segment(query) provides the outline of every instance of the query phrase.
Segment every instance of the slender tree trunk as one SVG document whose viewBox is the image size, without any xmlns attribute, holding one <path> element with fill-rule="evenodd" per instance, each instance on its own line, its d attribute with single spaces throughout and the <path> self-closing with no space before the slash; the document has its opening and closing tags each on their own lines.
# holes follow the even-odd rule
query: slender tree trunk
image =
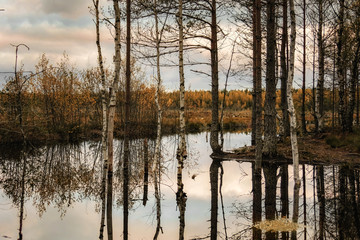
<svg viewBox="0 0 360 240">
<path fill-rule="evenodd" d="M 256 144 L 255 149 L 255 153 L 256 157 L 255 162 L 252 166 L 253 170 L 252 178 L 253 188 L 253 225 L 261 221 L 262 215 L 262 191 L 261 182 L 262 148 L 263 144 L 262 143 L 262 96 L 261 61 L 261 0 L 255 0 L 253 7 L 253 70 L 254 100 L 253 107 L 255 107 L 255 122 L 256 128 L 251 130 L 255 132 L 255 140 Z M 262 234 L 260 229 L 253 227 L 253 239 L 260 239 Z"/>
<path fill-rule="evenodd" d="M 332 126 L 333 130 L 335 126 L 335 96 L 336 96 L 335 91 L 335 86 L 336 70 L 336 63 L 335 65 L 336 59 L 336 45 L 334 48 L 334 56 L 333 60 L 334 62 L 333 67 L 333 71 L 332 88 Z"/>
<path fill-rule="evenodd" d="M 339 0 L 340 6 L 338 17 L 339 24 L 338 29 L 337 55 L 337 74 L 339 86 L 339 116 L 340 124 L 344 132 L 345 130 L 346 132 L 346 113 L 345 92 L 346 83 L 345 74 L 346 74 L 345 67 L 343 61 L 343 46 L 344 38 L 343 40 L 344 24 L 344 23 L 345 0 Z"/>
<path fill-rule="evenodd" d="M 219 80 L 218 75 L 218 58 L 217 35 L 217 21 L 216 0 L 211 0 L 211 66 L 212 88 L 212 120 L 211 125 L 210 144 L 213 152 L 221 152 L 221 147 L 219 144 L 219 110 L 218 112 L 219 105 L 219 101 L 218 84 Z"/>
<path fill-rule="evenodd" d="M 266 70 L 266 90 L 264 110 L 264 138 L 263 155 L 270 158 L 276 156 L 276 145 L 277 141 L 276 130 L 276 89 L 275 66 L 275 49 L 276 43 L 275 20 L 275 0 L 266 0 L 267 12 L 267 35 L 266 39 L 267 45 Z"/>
<path fill-rule="evenodd" d="M 156 240 L 161 229 L 161 205 L 160 186 L 161 172 L 160 168 L 161 164 L 161 155 L 160 151 L 161 145 L 161 129 L 162 113 L 162 109 L 160 103 L 162 82 L 160 68 L 160 44 L 161 38 L 159 29 L 157 9 L 156 10 L 157 4 L 157 0 L 154 0 L 154 9 L 156 42 L 156 53 L 157 85 L 155 97 L 155 102 L 157 110 L 157 133 L 155 149 L 155 159 L 153 162 L 153 168 L 155 191 L 156 206 L 157 218 L 157 224 L 155 234 L 153 239 Z"/>
<path fill-rule="evenodd" d="M 22 240 L 23 238 L 23 233 L 22 231 L 23 227 L 24 213 L 25 195 L 25 185 L 26 167 L 26 157 L 23 152 L 21 150 L 20 157 L 22 161 L 23 168 L 21 182 L 21 192 L 20 201 L 19 212 L 20 210 L 19 219 L 19 236 L 18 240 Z"/>
<path fill-rule="evenodd" d="M 186 145 L 185 134 L 185 84 L 184 71 L 183 48 L 183 15 L 182 13 L 183 1 L 181 0 L 179 2 L 179 12 L 178 16 L 179 34 L 179 65 L 180 87 L 180 110 L 179 108 L 180 116 L 180 140 L 178 148 L 177 159 L 178 163 L 177 172 L 177 188 L 176 199 L 180 214 L 179 219 L 179 240 L 184 240 L 185 224 L 185 217 L 186 203 L 187 197 L 184 191 L 184 185 L 182 179 L 182 173 L 184 166 L 184 162 L 187 157 Z"/>
<path fill-rule="evenodd" d="M 346 219 L 343 218 L 347 215 L 346 211 L 345 211 L 347 203 L 346 196 L 347 198 L 346 179 L 346 174 L 347 170 L 346 167 L 342 167 L 344 166 L 340 167 L 339 176 L 339 191 L 340 195 L 339 204 L 339 216 L 343 216 L 338 218 L 339 222 L 338 224 L 339 228 L 339 239 L 342 240 L 346 239 L 345 236 L 347 226 L 346 225 Z"/>
<path fill-rule="evenodd" d="M 148 188 L 149 180 L 148 182 L 149 172 L 149 162 L 148 145 L 148 141 L 146 137 L 144 140 L 143 148 L 144 148 L 144 183 L 143 200 L 143 205 L 145 206 L 148 200 Z"/>
<path fill-rule="evenodd" d="M 308 239 L 307 238 L 307 207 L 306 190 L 306 179 L 305 164 L 303 164 L 302 167 L 303 184 L 303 208 L 304 214 L 303 212 L 304 218 L 304 226 L 305 224 L 304 233 L 304 240 Z"/>
<path fill-rule="evenodd" d="M 283 14 L 282 38 L 281 45 L 280 58 L 281 64 L 281 105 L 283 118 L 282 118 L 284 129 L 284 135 L 283 137 L 285 138 L 290 135 L 289 114 L 288 116 L 287 92 L 287 88 L 288 68 L 287 59 L 286 52 L 287 54 L 288 34 L 288 1 L 286 0 L 282 0 Z"/>
<path fill-rule="evenodd" d="M 211 221 L 211 226 L 210 239 L 212 240 L 216 240 L 217 238 L 217 232 L 218 212 L 218 196 L 219 188 L 218 183 L 219 169 L 221 164 L 219 160 L 220 159 L 213 159 L 212 163 L 210 167 L 210 173 L 211 193 L 211 218 L 210 223 Z"/>
<path fill-rule="evenodd" d="M 107 226 L 108 238 L 109 240 L 113 239 L 112 215 L 113 193 L 113 154 L 114 156 L 113 144 L 114 122 L 116 106 L 116 94 L 118 86 L 120 75 L 120 65 L 121 61 L 120 54 L 120 13 L 119 4 L 118 0 L 114 0 L 113 5 L 115 13 L 115 35 L 114 42 L 115 46 L 114 69 L 114 77 L 112 85 L 109 92 L 110 100 L 109 99 L 108 114 L 107 134 L 108 148 L 108 159 L 107 192 Z"/>
<path fill-rule="evenodd" d="M 357 44 L 352 65 L 351 76 L 350 88 L 349 101 L 348 115 L 347 126 L 347 130 L 350 132 L 354 131 L 353 130 L 353 125 L 354 113 L 356 101 L 356 88 L 359 76 L 359 70 L 360 50 L 360 33 L 358 28 L 356 31 L 356 36 Z"/>
<path fill-rule="evenodd" d="M 126 61 L 126 71 L 125 94 L 125 125 L 124 148 L 123 176 L 123 238 L 124 240 L 128 240 L 128 226 L 129 204 L 129 171 L 130 149 L 130 144 L 129 140 L 130 130 L 130 114 L 131 94 L 130 90 L 131 78 L 131 59 L 130 55 L 131 39 L 131 0 L 126 0 Z"/>
<path fill-rule="evenodd" d="M 107 148 L 108 150 L 107 137 L 107 114 L 106 91 L 106 82 L 104 69 L 103 62 L 102 53 L 100 41 L 100 31 L 99 8 L 99 0 L 92 0 L 95 8 L 95 12 L 96 38 L 96 42 L 98 54 L 98 60 L 100 72 L 101 80 L 101 90 L 102 112 L 102 131 L 101 148 L 103 164 L 102 180 L 101 187 L 101 217 L 99 239 L 101 240 L 103 239 L 103 235 L 105 224 L 106 201 L 107 183 L 108 159 L 108 155 Z"/>
<path fill-rule="evenodd" d="M 292 149 L 293 167 L 294 171 L 293 176 L 294 174 L 294 191 L 293 216 L 292 220 L 296 223 L 298 222 L 299 208 L 299 193 L 301 182 L 299 176 L 299 158 L 297 138 L 296 125 L 296 118 L 294 105 L 291 91 L 293 82 L 294 74 L 295 47 L 296 37 L 296 22 L 295 15 L 294 0 L 290 0 L 290 8 L 291 28 L 291 32 L 290 39 L 291 37 L 290 50 L 290 65 L 288 81 L 287 92 L 287 96 L 289 109 L 290 119 L 290 133 Z M 296 231 L 292 231 L 292 239 L 296 238 Z"/>
<path fill-rule="evenodd" d="M 281 177 L 280 190 L 281 210 L 281 217 L 283 218 L 287 218 L 289 215 L 289 205 L 288 186 L 288 177 L 289 179 L 288 172 L 288 166 L 287 164 L 283 164 L 282 166 L 281 164 Z M 282 237 L 281 239 L 285 240 L 289 238 L 288 232 L 282 232 Z"/>
<path fill-rule="evenodd" d="M 325 50 L 323 44 L 323 2 L 324 1 L 320 0 L 318 2 L 318 14 L 319 20 L 318 37 L 317 35 L 318 41 L 318 55 L 319 67 L 318 65 L 319 71 L 319 76 L 317 84 L 315 103 L 315 109 L 316 119 L 318 122 L 316 132 L 319 132 L 323 130 L 323 123 L 324 113 L 323 109 L 324 99 L 324 78 L 325 74 L 324 69 L 325 64 L 324 60 Z"/>
<path fill-rule="evenodd" d="M 305 107 L 306 93 L 306 0 L 303 0 L 303 45 L 303 60 L 302 65 L 303 63 L 303 69 L 302 73 L 303 73 L 302 92 L 302 110 L 301 114 L 302 128 L 302 133 L 305 134 L 307 133 L 306 124 L 306 111 Z"/>
<path fill-rule="evenodd" d="M 354 224 L 356 232 L 357 239 L 360 239 L 360 226 L 359 211 L 356 199 L 355 180 L 355 176 L 354 169 L 350 169 L 349 172 L 349 184 L 350 188 L 349 190 L 351 201 L 352 210 L 354 218 Z M 355 237 L 355 234 L 354 235 Z"/>
<path fill-rule="evenodd" d="M 316 166 L 316 178 L 317 182 L 316 187 L 317 185 L 317 193 L 319 205 L 319 239 L 321 240 L 325 238 L 325 194 L 324 175 L 324 170 L 323 166 Z"/>
</svg>

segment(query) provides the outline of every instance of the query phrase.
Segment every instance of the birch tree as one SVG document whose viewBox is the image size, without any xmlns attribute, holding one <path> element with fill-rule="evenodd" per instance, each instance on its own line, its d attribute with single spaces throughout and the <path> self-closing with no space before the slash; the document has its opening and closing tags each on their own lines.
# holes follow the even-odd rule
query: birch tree
<svg viewBox="0 0 360 240">
<path fill-rule="evenodd" d="M 293 171 L 294 179 L 294 194 L 293 211 L 293 215 L 292 220 L 296 223 L 298 222 L 299 208 L 299 193 L 301 182 L 299 175 L 299 158 L 297 137 L 296 126 L 296 116 L 292 94 L 292 87 L 294 75 L 295 46 L 296 38 L 296 21 L 294 4 L 294 0 L 290 0 L 290 9 L 291 29 L 290 40 L 291 38 L 290 47 L 290 65 L 288 78 L 287 91 L 287 97 L 289 109 L 290 123 L 290 134 L 292 150 L 293 165 L 294 173 Z M 296 235 L 296 231 L 292 232 L 292 239 L 294 234 Z"/>
<path fill-rule="evenodd" d="M 105 208 L 106 210 L 107 232 L 109 240 L 113 239 L 112 215 L 113 193 L 113 153 L 114 155 L 113 144 L 114 121 L 116 106 L 116 93 L 117 93 L 120 76 L 120 65 L 121 61 L 120 52 L 120 17 L 119 0 L 113 0 L 113 5 L 115 17 L 115 25 L 114 23 L 115 31 L 114 44 L 115 48 L 113 81 L 111 83 L 109 89 L 109 101 L 106 100 L 106 89 L 107 87 L 100 41 L 100 28 L 99 5 L 99 0 L 93 0 L 93 4 L 95 9 L 96 42 L 98 54 L 98 60 L 101 78 L 101 89 L 102 111 L 102 136 L 101 145 L 103 161 L 103 172 L 101 188 L 101 198 L 102 202 L 101 207 L 101 218 L 99 239 L 103 239 L 103 235 L 105 218 Z"/>
<path fill-rule="evenodd" d="M 185 214 L 187 197 L 184 191 L 184 185 L 182 181 L 182 173 L 184 166 L 184 162 L 187 157 L 186 147 L 185 132 L 185 88 L 184 67 L 184 63 L 183 54 L 184 48 L 183 25 L 183 1 L 179 0 L 178 18 L 179 36 L 179 66 L 180 88 L 180 119 L 179 117 L 180 125 L 180 138 L 177 155 L 178 164 L 177 171 L 177 188 L 176 199 L 177 205 L 179 209 L 180 214 L 179 219 L 179 240 L 184 240 L 185 224 Z"/>
</svg>

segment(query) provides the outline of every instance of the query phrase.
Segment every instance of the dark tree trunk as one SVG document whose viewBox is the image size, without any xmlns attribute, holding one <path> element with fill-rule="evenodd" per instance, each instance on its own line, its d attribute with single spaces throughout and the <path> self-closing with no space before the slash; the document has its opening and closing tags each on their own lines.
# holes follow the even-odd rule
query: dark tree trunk
<svg viewBox="0 0 360 240">
<path fill-rule="evenodd" d="M 315 110 L 317 124 L 317 128 L 314 130 L 317 132 L 322 131 L 323 126 L 324 110 L 324 89 L 325 65 L 324 58 L 325 53 L 323 38 L 323 2 L 324 1 L 320 0 L 318 2 L 318 11 L 319 23 L 318 21 L 319 26 L 317 35 L 318 41 L 318 46 L 319 76 L 317 84 L 316 95 L 316 101 Z"/>
<path fill-rule="evenodd" d="M 130 134 L 130 106 L 131 94 L 130 90 L 131 76 L 131 68 L 130 70 L 131 62 L 130 54 L 131 40 L 131 0 L 126 0 L 126 61 L 126 72 L 125 95 L 125 125 L 124 148 L 123 176 L 123 239 L 126 240 L 128 239 L 128 226 L 129 204 L 129 170 L 130 148 L 130 144 L 129 140 Z"/>
<path fill-rule="evenodd" d="M 340 6 L 338 17 L 339 27 L 338 25 L 338 29 L 337 56 L 337 74 L 339 86 L 339 116 L 340 124 L 344 132 L 345 130 L 346 132 L 346 105 L 345 94 L 346 82 L 345 75 L 346 71 L 345 70 L 346 66 L 344 66 L 343 53 L 344 35 L 343 37 L 344 29 L 344 18 L 345 4 L 345 0 L 339 0 Z"/>
<path fill-rule="evenodd" d="M 287 0 L 283 0 L 282 2 L 283 12 L 283 16 L 282 37 L 280 54 L 281 76 L 281 100 L 282 118 L 284 129 L 284 135 L 283 137 L 285 138 L 290 135 L 290 127 L 288 111 L 287 96 L 287 83 L 288 73 L 287 54 L 288 36 L 288 2 Z"/>
<path fill-rule="evenodd" d="M 275 20 L 275 0 L 266 0 L 267 14 L 267 35 L 266 39 L 267 45 L 266 70 L 266 90 L 264 110 L 264 141 L 263 152 L 264 156 L 269 157 L 276 157 L 276 145 L 277 141 L 276 130 L 276 111 L 275 107 L 276 103 L 276 88 L 275 65 L 275 49 L 276 43 Z"/>
<path fill-rule="evenodd" d="M 339 231 L 339 239 L 342 240 L 346 239 L 345 236 L 347 226 L 346 225 L 346 219 L 344 218 L 346 215 L 346 211 L 345 211 L 347 203 L 346 197 L 347 197 L 346 177 L 347 171 L 346 167 L 341 166 L 339 172 L 339 191 L 340 195 L 339 204 L 339 216 L 344 216 L 338 218 L 339 222 L 338 221 Z"/>
<path fill-rule="evenodd" d="M 265 214 L 266 220 L 273 220 L 275 219 L 276 207 L 276 196 L 277 174 L 277 167 L 274 163 L 265 163 L 263 164 L 263 168 L 265 180 Z M 269 240 L 275 240 L 276 234 L 272 231 L 268 231 L 270 232 L 266 232 L 266 239 Z"/>
<path fill-rule="evenodd" d="M 255 131 L 255 137 L 256 143 L 255 152 L 256 162 L 252 165 L 253 201 L 253 225 L 261 221 L 262 215 L 262 196 L 261 179 L 262 145 L 262 95 L 261 62 L 261 0 L 255 0 L 253 7 L 253 76 L 254 90 L 253 90 L 255 97 L 253 107 L 255 107 L 255 111 L 253 111 L 253 115 L 255 112 L 255 123 L 256 127 L 251 131 Z M 260 239 L 262 234 L 260 229 L 253 228 L 253 239 Z"/>
<path fill-rule="evenodd" d="M 217 232 L 218 212 L 218 191 L 219 193 L 218 178 L 219 174 L 220 162 L 218 159 L 213 159 L 212 163 L 210 167 L 210 173 L 211 193 L 211 226 L 210 239 L 212 240 L 216 240 L 217 238 Z"/>
<path fill-rule="evenodd" d="M 148 147 L 148 141 L 146 137 L 144 140 L 143 146 L 144 156 L 144 181 L 143 198 L 143 205 L 145 206 L 148 200 L 148 188 L 149 168 L 149 164 Z"/>
<path fill-rule="evenodd" d="M 212 94 L 212 120 L 211 125 L 210 144 L 213 152 L 221 152 L 221 147 L 219 144 L 219 114 L 218 107 L 219 109 L 218 83 L 219 79 L 218 78 L 218 58 L 217 35 L 217 21 L 216 0 L 212 0 L 211 3 L 211 62 Z"/>
<path fill-rule="evenodd" d="M 301 114 L 302 130 L 303 134 L 306 134 L 307 133 L 306 124 L 306 111 L 305 107 L 306 93 L 306 0 L 304 0 L 303 3 L 303 48 L 303 71 L 302 94 L 302 109 Z M 305 237 L 306 239 L 306 234 Z"/>
<path fill-rule="evenodd" d="M 323 166 L 316 166 L 317 193 L 319 205 L 319 238 L 320 240 L 325 238 L 325 194 L 324 175 L 324 170 Z"/>
<path fill-rule="evenodd" d="M 282 165 L 281 166 L 281 177 L 280 190 L 281 210 L 281 217 L 284 218 L 288 218 L 289 216 L 289 205 L 288 186 L 288 177 L 289 179 L 288 172 L 288 165 L 286 164 Z M 288 232 L 282 232 L 282 239 L 284 240 L 289 238 L 289 236 Z"/>
<path fill-rule="evenodd" d="M 356 94 L 356 88 L 359 76 L 359 64 L 360 56 L 359 58 L 360 50 L 360 36 L 358 36 L 357 45 L 352 65 L 351 76 L 350 88 L 349 101 L 348 115 L 347 124 L 347 130 L 350 132 L 354 131 L 353 130 L 353 123 L 355 106 Z"/>
<path fill-rule="evenodd" d="M 257 167 L 257 163 L 253 163 L 252 166 L 252 181 L 253 187 L 252 185 L 253 201 L 253 225 L 254 225 L 259 222 L 261 222 L 262 216 L 262 196 L 261 175 L 261 165 Z M 260 229 L 253 227 L 253 240 L 261 239 L 261 237 L 262 233 Z"/>
</svg>

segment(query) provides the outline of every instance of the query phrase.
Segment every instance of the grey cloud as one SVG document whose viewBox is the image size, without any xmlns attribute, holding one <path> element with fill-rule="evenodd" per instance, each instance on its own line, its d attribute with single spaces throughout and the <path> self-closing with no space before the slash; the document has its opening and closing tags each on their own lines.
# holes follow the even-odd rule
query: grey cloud
<svg viewBox="0 0 360 240">
<path fill-rule="evenodd" d="M 86 14 L 88 14 L 88 7 L 90 6 L 91 2 L 90 0 L 43 0 L 41 1 L 42 7 L 44 12 L 48 14 L 53 14 L 51 13 L 59 14 L 63 16 L 73 18 L 77 18 L 82 16 Z"/>
</svg>

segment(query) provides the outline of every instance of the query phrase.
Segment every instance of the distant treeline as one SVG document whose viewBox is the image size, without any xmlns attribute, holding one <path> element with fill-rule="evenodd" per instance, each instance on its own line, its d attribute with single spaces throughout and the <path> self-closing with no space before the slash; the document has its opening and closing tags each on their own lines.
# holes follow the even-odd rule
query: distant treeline
<svg viewBox="0 0 360 240">
<path fill-rule="evenodd" d="M 101 112 L 100 75 L 98 69 L 94 68 L 80 71 L 69 65 L 67 55 L 55 66 L 50 63 L 44 54 L 36 66 L 36 74 L 26 76 L 20 71 L 17 76 L 10 79 L 0 92 L 0 141 L 16 141 L 21 140 L 24 133 L 27 138 L 40 140 L 53 139 L 77 139 L 81 137 L 89 138 L 101 136 Z M 155 90 L 155 86 L 146 82 L 141 72 L 138 68 L 133 74 L 131 110 L 131 123 L 133 131 L 133 137 L 150 136 L 155 135 L 156 125 Z M 200 123 L 204 126 L 210 122 L 210 111 L 205 111 L 211 108 L 211 91 L 199 90 L 201 91 L 188 91 L 185 95 L 188 122 L 196 125 L 196 115 L 192 112 L 201 111 L 209 116 L 203 117 Z M 164 133 L 173 133 L 177 131 L 177 110 L 179 106 L 179 91 L 163 91 L 161 101 L 164 113 Z M 252 106 L 252 91 L 246 90 L 232 90 L 226 92 L 225 105 L 225 110 L 237 111 L 250 110 Z M 115 122 L 115 134 L 121 137 L 123 122 L 125 98 L 123 83 L 121 83 L 117 98 L 117 106 Z M 325 94 L 325 110 L 331 110 L 330 96 L 331 92 L 327 90 Z M 301 89 L 294 91 L 294 98 L 296 106 L 300 108 Z M 307 99 L 307 108 L 309 112 L 312 105 L 312 92 L 309 88 L 306 93 Z M 219 96 L 222 102 L 225 93 L 220 91 Z M 107 71 L 107 78 L 111 79 L 110 71 Z M 280 92 L 277 97 L 280 102 Z M 190 118 L 194 118 L 192 122 Z"/>
</svg>

